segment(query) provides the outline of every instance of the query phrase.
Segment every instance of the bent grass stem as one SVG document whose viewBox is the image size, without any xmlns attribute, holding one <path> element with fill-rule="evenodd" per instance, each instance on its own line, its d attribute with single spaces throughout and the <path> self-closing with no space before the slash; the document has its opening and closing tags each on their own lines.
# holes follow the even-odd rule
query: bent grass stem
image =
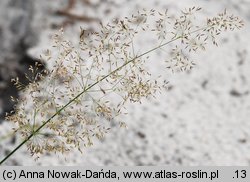
<svg viewBox="0 0 250 182">
<path fill-rule="evenodd" d="M 58 110 L 47 120 L 39 127 L 35 130 L 24 140 L 7 155 L 0 161 L 0 165 L 1 165 L 9 158 L 20 148 L 34 136 L 46 125 L 56 116 L 58 115 L 66 108 L 75 101 L 82 95 L 101 82 L 113 74 L 120 70 L 127 65 L 133 62 L 137 59 L 146 55 L 169 44 L 177 40 L 185 37 L 187 35 L 183 35 L 174 38 L 149 50 L 141 54 L 126 62 L 122 65 L 112 71 L 108 74 L 98 80 L 89 86 L 85 85 L 85 87 L 82 92 L 81 92 L 72 99 L 66 104 Z M 205 28 L 200 28 L 191 32 L 190 32 L 187 34 L 192 34 L 196 32 L 200 31 L 208 27 L 203 27 Z"/>
</svg>

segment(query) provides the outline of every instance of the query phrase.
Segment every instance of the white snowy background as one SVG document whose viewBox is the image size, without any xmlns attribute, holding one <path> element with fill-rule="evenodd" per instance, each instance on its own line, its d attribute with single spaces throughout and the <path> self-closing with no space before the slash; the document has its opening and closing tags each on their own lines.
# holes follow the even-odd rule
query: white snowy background
<svg viewBox="0 0 250 182">
<path fill-rule="evenodd" d="M 155 99 L 144 100 L 142 104 L 131 104 L 128 108 L 128 114 L 124 119 L 129 128 L 125 129 L 114 126 L 102 141 L 95 141 L 94 146 L 85 150 L 83 154 L 74 152 L 62 157 L 54 155 L 42 155 L 40 159 L 35 162 L 24 146 L 12 156 L 5 165 L 188 165 L 250 165 L 250 62 L 249 58 L 250 50 L 250 29 L 249 25 L 250 19 L 250 0 L 141 0 L 97 1 L 89 1 L 96 6 L 83 6 L 80 1 L 71 12 L 88 15 L 107 22 L 113 19 L 130 15 L 138 9 L 144 8 L 149 9 L 163 10 L 167 8 L 172 13 L 194 6 L 199 6 L 203 8 L 200 19 L 215 15 L 225 9 L 229 12 L 241 17 L 245 23 L 244 29 L 238 31 L 225 33 L 219 40 L 219 46 L 210 46 L 206 52 L 199 53 L 196 59 L 196 65 L 192 71 L 174 74 L 161 72 L 170 82 L 170 88 L 157 95 Z M 68 1 L 46 1 L 46 3 L 36 0 L 34 4 L 36 13 L 34 24 L 38 27 L 40 33 L 39 42 L 29 50 L 29 54 L 34 57 L 39 57 L 42 51 L 47 48 L 50 43 L 50 36 L 57 31 L 51 28 L 51 23 L 60 22 L 60 18 L 49 13 L 56 9 L 61 9 Z M 94 29 L 98 27 L 96 22 L 89 23 L 77 22 L 65 29 L 66 35 L 73 39 L 78 36 L 80 26 Z M 16 146 L 20 140 L 12 141 L 7 140 L 0 141 L 0 159 L 9 150 Z M 10 123 L 4 122 L 0 126 L 0 136 L 5 134 L 11 127 Z M 161 62 L 154 61 L 150 64 L 157 73 L 163 67 Z M 141 47 L 148 43 L 146 39 L 142 41 Z M 151 60 L 160 60 L 160 55 L 157 56 Z"/>
</svg>

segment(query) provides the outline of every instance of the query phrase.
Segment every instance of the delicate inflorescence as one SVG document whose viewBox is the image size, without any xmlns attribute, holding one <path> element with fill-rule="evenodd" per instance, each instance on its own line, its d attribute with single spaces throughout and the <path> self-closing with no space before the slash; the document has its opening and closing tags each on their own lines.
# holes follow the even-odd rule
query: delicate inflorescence
<svg viewBox="0 0 250 182">
<path fill-rule="evenodd" d="M 228 16 L 226 11 L 213 18 L 208 19 L 202 24 L 196 22 L 196 13 L 202 9 L 194 7 L 182 11 L 180 17 L 172 18 L 167 11 L 163 13 L 152 10 L 148 11 L 144 10 L 122 20 L 117 20 L 110 24 L 102 25 L 99 32 L 86 33 L 82 28 L 79 38 L 79 44 L 75 45 L 64 38 L 63 31 L 54 36 L 54 49 L 46 51 L 40 58 L 53 65 L 51 70 L 38 73 L 36 68 L 29 68 L 33 75 L 28 86 L 24 88 L 17 78 L 13 80 L 16 86 L 23 89 L 24 93 L 20 99 L 15 111 L 12 115 L 8 115 L 7 119 L 16 123 L 16 130 L 25 138 L 32 136 L 26 143 L 31 154 L 40 154 L 46 152 L 59 152 L 64 153 L 76 148 L 80 151 L 85 147 L 93 144 L 93 138 L 101 138 L 109 131 L 111 122 L 118 121 L 122 127 L 126 124 L 120 120 L 120 115 L 125 114 L 125 105 L 128 101 L 133 102 L 141 102 L 142 98 L 147 98 L 154 95 L 162 86 L 157 79 L 153 79 L 150 72 L 146 69 L 145 62 L 149 58 L 148 54 L 156 50 L 163 50 L 167 53 L 166 68 L 176 72 L 191 69 L 194 64 L 191 58 L 191 53 L 204 49 L 209 41 L 217 46 L 216 38 L 222 31 L 230 29 L 240 28 L 244 25 L 241 20 L 233 15 Z M 138 47 L 138 37 L 144 33 L 155 36 L 158 42 L 154 48 L 139 54 Z M 169 45 L 170 51 L 165 46 Z"/>
</svg>

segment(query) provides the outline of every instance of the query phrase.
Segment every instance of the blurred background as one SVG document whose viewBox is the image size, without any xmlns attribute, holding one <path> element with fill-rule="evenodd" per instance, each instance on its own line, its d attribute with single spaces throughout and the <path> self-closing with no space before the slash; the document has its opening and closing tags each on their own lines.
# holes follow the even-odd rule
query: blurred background
<svg viewBox="0 0 250 182">
<path fill-rule="evenodd" d="M 11 82 L 11 78 L 18 77 L 27 84 L 24 74 L 28 71 L 29 65 L 34 65 L 39 59 L 40 54 L 51 45 L 51 36 L 63 26 L 66 36 L 72 40 L 77 39 L 80 31 L 80 26 L 89 31 L 98 30 L 99 22 L 107 22 L 130 15 L 138 10 L 145 8 L 149 9 L 153 8 L 160 11 L 167 9 L 173 13 L 194 6 L 199 6 L 203 8 L 200 18 L 206 20 L 206 17 L 212 17 L 226 8 L 228 12 L 235 14 L 244 20 L 245 26 L 242 30 L 223 34 L 219 40 L 219 47 L 212 46 L 208 47 L 207 51 L 196 56 L 196 65 L 193 71 L 173 74 L 163 72 L 163 74 L 170 82 L 169 88 L 165 90 L 154 99 L 145 101 L 141 104 L 129 105 L 128 114 L 125 119 L 128 129 L 121 128 L 114 126 L 111 131 L 103 140 L 95 142 L 93 147 L 84 150 L 84 154 L 72 153 L 66 156 L 48 155 L 41 156 L 40 160 L 34 161 L 24 146 L 5 165 L 250 165 L 250 64 L 249 60 L 250 44 L 250 33 L 249 29 L 250 15 L 250 0 L 182 0 L 178 1 L 172 0 L 116 0 L 56 0 L 52 1 L 46 0 L 0 0 L 0 159 L 21 141 L 17 138 L 8 135 L 12 125 L 4 120 L 5 112 L 13 111 L 13 104 L 10 100 L 10 96 L 18 97 L 18 92 Z M 157 62 L 152 65 L 157 73 L 163 64 Z M 142 47 L 148 43 L 146 39 L 141 42 Z"/>
</svg>

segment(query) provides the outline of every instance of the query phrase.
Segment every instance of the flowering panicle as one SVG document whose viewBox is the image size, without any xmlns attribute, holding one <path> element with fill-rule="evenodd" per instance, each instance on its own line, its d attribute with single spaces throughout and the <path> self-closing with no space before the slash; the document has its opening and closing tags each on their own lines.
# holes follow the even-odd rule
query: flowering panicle
<svg viewBox="0 0 250 182">
<path fill-rule="evenodd" d="M 47 152 L 57 152 L 64 153 L 76 148 L 80 151 L 85 147 L 92 145 L 94 138 L 102 138 L 110 129 L 110 122 L 119 121 L 121 126 L 126 126 L 119 116 L 126 113 L 125 104 L 129 102 L 141 102 L 143 98 L 147 98 L 153 95 L 163 87 L 152 75 L 145 65 L 149 58 L 149 53 L 159 49 L 167 53 L 166 68 L 175 71 L 181 71 L 191 69 L 194 63 L 191 57 L 193 52 L 204 50 L 209 41 L 217 45 L 216 38 L 222 31 L 241 28 L 243 24 L 240 19 L 232 15 L 228 16 L 226 11 L 216 17 L 210 18 L 202 24 L 195 22 L 196 13 L 202 9 L 195 7 L 182 11 L 180 17 L 174 18 L 166 11 L 162 13 L 154 10 L 146 11 L 139 11 L 134 15 L 105 25 L 101 24 L 99 32 L 87 32 L 81 28 L 78 45 L 64 38 L 63 31 L 54 36 L 54 49 L 45 51 L 41 58 L 52 66 L 50 70 L 38 74 L 36 68 L 31 67 L 32 77 L 28 86 L 24 88 L 24 93 L 20 99 L 15 112 L 6 118 L 16 123 L 16 129 L 27 141 L 28 148 L 32 154 L 41 154 Z M 139 49 L 140 34 L 146 34 L 156 38 L 156 44 L 152 49 L 143 51 Z M 23 88 L 18 78 L 13 80 L 18 87 Z"/>
</svg>

